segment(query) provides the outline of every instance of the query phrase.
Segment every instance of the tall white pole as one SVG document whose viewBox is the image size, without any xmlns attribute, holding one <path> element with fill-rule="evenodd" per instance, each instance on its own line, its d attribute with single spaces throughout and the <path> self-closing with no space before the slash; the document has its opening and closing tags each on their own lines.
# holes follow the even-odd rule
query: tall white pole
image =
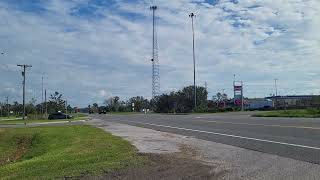
<svg viewBox="0 0 320 180">
<path fill-rule="evenodd" d="M 197 109 L 197 97 L 196 82 L 196 72 L 195 68 L 196 64 L 195 53 L 195 42 L 194 27 L 194 19 L 195 15 L 196 14 L 192 13 L 188 16 L 191 18 L 192 22 L 192 28 L 193 44 L 193 70 L 194 80 L 193 78 L 194 82 L 194 110 L 196 113 Z"/>
<path fill-rule="evenodd" d="M 277 80 L 279 79 L 274 79 L 275 85 L 275 90 L 276 96 L 278 96 L 277 85 Z"/>
<path fill-rule="evenodd" d="M 44 113 L 44 91 L 43 82 L 44 78 L 42 73 L 42 77 L 41 92 L 41 113 L 43 119 Z"/>
</svg>

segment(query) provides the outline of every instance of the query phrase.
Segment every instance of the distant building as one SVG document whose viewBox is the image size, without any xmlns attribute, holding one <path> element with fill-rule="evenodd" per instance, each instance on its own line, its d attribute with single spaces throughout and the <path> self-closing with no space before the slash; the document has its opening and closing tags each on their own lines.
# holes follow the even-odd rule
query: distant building
<svg viewBox="0 0 320 180">
<path fill-rule="evenodd" d="M 245 99 L 245 108 L 248 110 L 266 110 L 271 109 L 273 108 L 273 104 L 272 100 L 264 98 L 256 98 L 252 99 Z"/>
<path fill-rule="evenodd" d="M 318 95 L 295 95 L 293 96 L 275 96 L 265 98 L 268 99 L 272 100 L 273 104 L 273 107 L 276 109 L 284 109 L 305 108 L 316 107 L 320 107 L 320 96 Z"/>
</svg>

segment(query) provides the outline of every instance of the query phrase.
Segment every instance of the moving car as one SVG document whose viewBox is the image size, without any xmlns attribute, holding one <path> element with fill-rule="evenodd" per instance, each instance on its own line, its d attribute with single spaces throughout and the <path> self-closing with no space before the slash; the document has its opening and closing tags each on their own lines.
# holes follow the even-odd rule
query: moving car
<svg viewBox="0 0 320 180">
<path fill-rule="evenodd" d="M 57 112 L 59 113 L 54 113 L 49 115 L 48 119 L 50 120 L 55 119 L 71 119 L 72 117 L 72 116 L 64 114 L 65 113 Z"/>
</svg>

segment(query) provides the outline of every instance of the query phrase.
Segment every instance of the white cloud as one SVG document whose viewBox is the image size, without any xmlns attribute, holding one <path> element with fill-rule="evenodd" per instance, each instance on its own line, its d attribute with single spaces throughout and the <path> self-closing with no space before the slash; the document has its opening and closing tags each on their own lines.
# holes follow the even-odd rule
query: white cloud
<svg viewBox="0 0 320 180">
<path fill-rule="evenodd" d="M 161 88 L 163 92 L 177 89 L 192 83 L 192 44 L 189 13 L 194 10 L 197 15 L 195 20 L 196 38 L 197 80 L 199 85 L 203 85 L 207 81 L 211 92 L 224 88 L 231 95 L 231 81 L 234 73 L 248 84 L 246 96 L 264 96 L 273 93 L 273 80 L 276 76 L 280 81 L 282 88 L 289 92 L 309 93 L 318 91 L 319 87 L 311 82 L 309 73 L 317 73 L 320 64 L 319 59 L 320 36 L 318 32 L 320 28 L 320 2 L 316 0 L 281 0 L 277 1 L 269 0 L 242 0 L 237 4 L 224 0 L 213 6 L 202 1 L 193 4 L 190 0 L 157 0 L 159 18 L 158 29 L 159 54 L 161 71 Z M 117 10 L 111 10 L 107 8 L 98 8 L 99 13 L 106 17 L 99 19 L 88 19 L 84 17 L 75 17 L 69 15 L 70 10 L 80 4 L 88 4 L 88 1 L 74 1 L 56 0 L 47 2 L 45 6 L 49 13 L 41 14 L 26 12 L 11 7 L 4 3 L 0 3 L 0 27 L 0 47 L 7 52 L 1 59 L 0 80 L 8 82 L 1 86 L 3 92 L 5 87 L 21 87 L 21 75 L 14 65 L 20 63 L 33 64 L 28 76 L 29 89 L 39 89 L 41 80 L 40 73 L 46 72 L 46 87 L 51 91 L 60 91 L 70 98 L 73 104 L 83 106 L 94 101 L 99 101 L 101 97 L 110 94 L 125 97 L 140 95 L 150 97 L 151 93 L 151 20 L 148 1 L 140 1 L 133 3 L 126 1 L 117 1 Z M 137 17 L 126 14 L 122 12 L 137 14 Z"/>
</svg>

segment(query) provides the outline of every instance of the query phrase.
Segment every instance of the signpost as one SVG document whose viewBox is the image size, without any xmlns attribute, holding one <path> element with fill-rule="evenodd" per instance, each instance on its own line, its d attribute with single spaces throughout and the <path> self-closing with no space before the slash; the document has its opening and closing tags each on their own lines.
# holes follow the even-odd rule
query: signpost
<svg viewBox="0 0 320 180">
<path fill-rule="evenodd" d="M 237 106 L 241 106 L 241 111 L 244 111 L 244 105 L 243 90 L 243 82 L 241 81 L 234 81 L 234 85 L 233 83 L 234 89 L 234 104 Z"/>
</svg>

